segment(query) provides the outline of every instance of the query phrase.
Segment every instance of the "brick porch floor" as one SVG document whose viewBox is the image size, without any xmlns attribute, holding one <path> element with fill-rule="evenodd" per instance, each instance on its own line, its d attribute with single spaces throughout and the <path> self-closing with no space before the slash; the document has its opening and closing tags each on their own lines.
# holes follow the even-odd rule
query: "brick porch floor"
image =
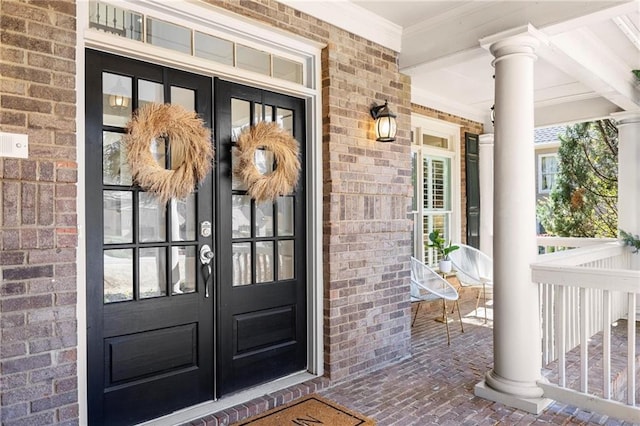
<svg viewBox="0 0 640 426">
<path fill-rule="evenodd" d="M 423 303 L 412 331 L 412 357 L 387 367 L 347 381 L 331 385 L 327 379 L 321 378 L 268 395 L 192 422 L 189 425 L 226 425 L 290 401 L 305 394 L 314 392 L 375 419 L 379 426 L 474 425 L 527 425 L 532 424 L 575 425 L 632 425 L 606 416 L 595 414 L 556 402 L 538 416 L 473 396 L 473 387 L 492 366 L 492 337 L 491 320 L 486 324 L 474 314 L 483 315 L 483 311 L 474 312 L 477 289 L 464 288 L 461 292 L 461 307 L 465 332 L 461 333 L 456 313 L 455 321 L 450 323 L 451 345 L 447 345 L 444 324 L 433 320 L 441 311 L 440 302 Z M 412 315 L 418 305 L 413 304 Z"/>
</svg>

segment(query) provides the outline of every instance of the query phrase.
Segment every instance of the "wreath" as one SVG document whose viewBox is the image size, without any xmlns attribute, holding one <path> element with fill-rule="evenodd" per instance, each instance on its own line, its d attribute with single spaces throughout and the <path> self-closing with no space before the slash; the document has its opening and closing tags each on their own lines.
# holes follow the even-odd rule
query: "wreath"
<svg viewBox="0 0 640 426">
<path fill-rule="evenodd" d="M 212 168 L 213 150 L 209 130 L 195 112 L 189 111 L 180 105 L 149 103 L 139 108 L 127 126 L 128 132 L 125 138 L 127 153 L 127 160 L 134 182 L 145 190 L 156 194 L 161 202 L 165 203 L 171 198 L 184 198 L 193 191 L 197 184 L 203 180 Z M 167 137 L 171 147 L 172 169 L 167 169 L 158 164 L 151 151 L 150 145 L 153 140 L 160 137 Z"/>
<path fill-rule="evenodd" d="M 299 148 L 298 142 L 286 131 L 273 122 L 261 122 L 244 130 L 240 135 L 237 142 L 238 154 L 238 164 L 234 172 L 247 186 L 247 193 L 258 202 L 273 201 L 279 196 L 291 193 L 297 183 L 300 171 Z M 262 147 L 270 151 L 274 154 L 276 169 L 263 175 L 257 168 L 255 162 L 255 151 Z"/>
</svg>

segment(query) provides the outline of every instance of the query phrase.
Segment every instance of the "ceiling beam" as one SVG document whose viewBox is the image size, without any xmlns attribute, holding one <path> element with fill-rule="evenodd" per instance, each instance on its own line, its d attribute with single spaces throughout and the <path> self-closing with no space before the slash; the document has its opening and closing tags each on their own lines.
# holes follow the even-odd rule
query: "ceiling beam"
<svg viewBox="0 0 640 426">
<path fill-rule="evenodd" d="M 626 64 L 612 52 L 610 48 L 589 30 L 584 27 L 567 33 L 563 33 L 549 37 L 549 45 L 539 50 L 537 55 L 574 78 L 598 94 L 624 110 L 640 110 L 640 94 L 635 84 L 635 78 Z"/>
</svg>

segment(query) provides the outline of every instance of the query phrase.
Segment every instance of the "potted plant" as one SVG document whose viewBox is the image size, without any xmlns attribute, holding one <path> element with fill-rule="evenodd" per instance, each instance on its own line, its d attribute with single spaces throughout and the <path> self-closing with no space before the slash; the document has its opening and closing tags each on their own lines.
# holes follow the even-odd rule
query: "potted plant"
<svg viewBox="0 0 640 426">
<path fill-rule="evenodd" d="M 440 272 L 445 273 L 450 272 L 452 268 L 451 261 L 449 257 L 450 253 L 460 248 L 459 246 L 451 244 L 451 241 L 447 244 L 443 237 L 440 234 L 439 230 L 434 230 L 428 235 L 430 242 L 427 247 L 433 247 L 440 254 L 441 258 L 439 264 L 439 268 Z"/>
</svg>

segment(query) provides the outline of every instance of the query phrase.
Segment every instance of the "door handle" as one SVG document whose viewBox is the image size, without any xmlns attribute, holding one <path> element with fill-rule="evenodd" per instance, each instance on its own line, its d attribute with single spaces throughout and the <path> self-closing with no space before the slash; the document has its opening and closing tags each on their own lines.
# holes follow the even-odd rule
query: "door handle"
<svg viewBox="0 0 640 426">
<path fill-rule="evenodd" d="M 214 257 L 214 253 L 208 244 L 206 244 L 201 247 L 200 252 L 201 271 L 205 282 L 205 298 L 209 298 L 209 283 L 211 279 L 212 275 L 211 262 Z"/>
</svg>

